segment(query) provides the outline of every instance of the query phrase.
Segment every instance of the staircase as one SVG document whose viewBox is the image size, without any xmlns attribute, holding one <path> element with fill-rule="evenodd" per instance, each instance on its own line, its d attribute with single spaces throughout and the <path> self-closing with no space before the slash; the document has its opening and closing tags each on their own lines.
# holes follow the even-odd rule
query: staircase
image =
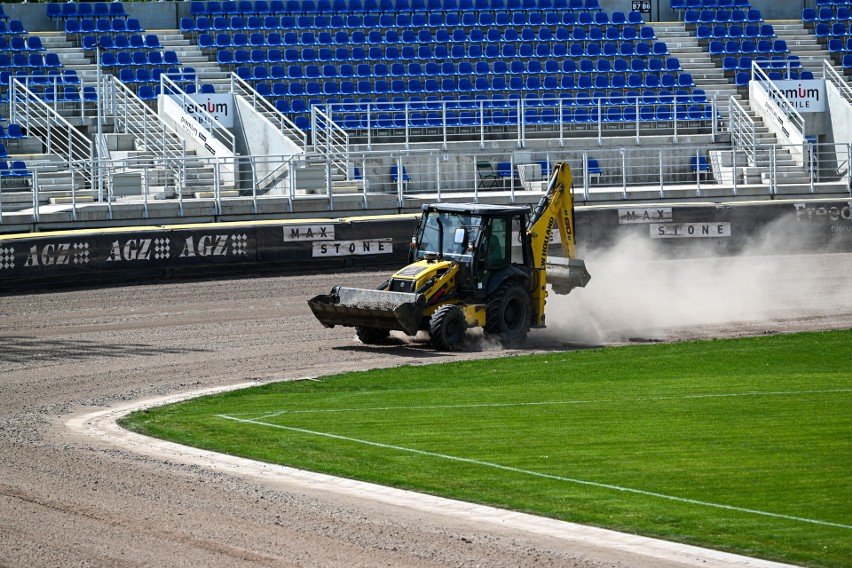
<svg viewBox="0 0 852 568">
<path fill-rule="evenodd" d="M 766 126 L 761 116 L 754 112 L 747 97 L 747 90 L 738 90 L 734 83 L 725 80 L 720 61 L 715 61 L 707 49 L 700 45 L 694 32 L 687 30 L 682 22 L 653 25 L 659 40 L 666 42 L 671 57 L 678 57 L 684 72 L 692 74 L 697 88 L 705 91 L 709 100 L 716 98 L 723 121 L 730 125 L 729 100 L 732 96 L 745 110 L 754 123 L 755 142 L 762 147 L 778 144 L 778 139 Z M 731 151 L 717 151 L 710 157 L 715 179 L 721 183 L 733 183 L 735 161 L 738 184 L 766 184 L 771 172 L 773 158 L 778 178 L 786 184 L 795 185 L 808 184 L 809 178 L 807 170 L 796 164 L 788 149 L 780 148 L 773 157 L 767 152 L 748 153 L 738 152 L 736 160 L 732 160 Z M 825 55 L 817 43 L 812 35 L 807 34 L 799 21 L 798 27 L 793 23 L 778 24 L 773 22 L 778 38 L 786 40 L 791 50 L 791 55 L 799 55 L 805 69 L 817 72 Z"/>
<path fill-rule="evenodd" d="M 181 166 L 184 156 L 182 139 L 159 120 L 153 107 L 133 96 L 132 91 L 116 80 L 112 85 L 121 98 L 122 112 L 105 113 L 102 119 L 101 131 L 108 140 L 112 168 L 110 172 L 119 175 L 144 172 L 148 191 L 151 197 L 172 198 L 179 187 L 183 196 L 191 196 L 209 192 L 214 185 L 213 166 L 202 161 L 189 159 Z M 194 67 L 200 83 L 225 84 L 229 82 L 228 75 L 202 53 L 198 46 L 186 39 L 176 30 L 150 30 L 146 33 L 156 34 L 164 50 L 175 50 L 182 67 Z M 37 34 L 47 50 L 57 53 L 65 68 L 75 70 L 84 85 L 96 85 L 99 77 L 96 52 L 90 52 L 66 39 L 64 32 L 46 32 Z M 58 167 L 54 173 L 51 168 L 38 179 L 40 192 L 45 192 L 51 202 L 63 202 L 74 193 L 82 200 L 90 199 L 97 191 L 80 192 L 80 181 L 74 181 Z M 58 106 L 57 111 L 69 122 L 82 130 L 92 139 L 96 138 L 97 118 L 94 108 L 87 115 L 76 108 Z M 33 161 L 40 164 L 61 163 L 62 159 L 55 156 L 44 156 Z M 109 92 L 104 87 L 111 84 L 108 75 L 102 75 L 103 84 L 98 92 Z M 187 151 L 186 156 L 190 159 L 195 153 Z M 234 190 L 232 185 L 222 190 Z M 138 199 L 140 188 L 135 195 Z"/>
</svg>

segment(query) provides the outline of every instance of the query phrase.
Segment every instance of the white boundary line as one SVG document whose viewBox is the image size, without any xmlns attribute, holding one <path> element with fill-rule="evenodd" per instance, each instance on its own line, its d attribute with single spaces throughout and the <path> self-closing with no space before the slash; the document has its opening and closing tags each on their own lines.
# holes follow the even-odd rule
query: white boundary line
<svg viewBox="0 0 852 568">
<path fill-rule="evenodd" d="M 669 495 L 638 489 L 530 471 L 494 463 L 392 445 L 328 433 L 268 423 L 257 420 L 241 419 L 225 415 L 216 415 L 221 418 L 242 423 L 257 425 L 306 434 L 353 442 L 376 447 L 471 464 L 484 467 L 488 467 L 542 478 L 636 494 L 702 506 L 770 517 L 844 529 L 852 529 L 852 525 L 848 525 L 781 514 L 740 507 L 697 500 Z"/>
<path fill-rule="evenodd" d="M 676 396 L 619 398 L 558 401 L 546 401 L 480 404 L 435 405 L 377 407 L 357 407 L 330 409 L 285 410 L 269 413 L 265 413 L 250 420 L 262 420 L 288 414 L 334 413 L 409 410 L 467 409 L 482 408 L 498 408 L 532 406 L 548 406 L 621 403 L 633 402 L 677 400 L 755 396 L 778 396 L 808 394 L 851 393 L 852 389 L 829 389 L 827 390 L 778 391 L 751 391 L 740 393 L 712 393 Z M 253 415 L 255 413 L 238 413 L 233 415 L 221 416 L 232 419 Z"/>
<path fill-rule="evenodd" d="M 592 546 L 685 566 L 722 568 L 727 567 L 790 568 L 789 565 L 703 548 L 602 529 L 407 491 L 230 456 L 155 439 L 128 431 L 118 426 L 117 420 L 131 412 L 181 401 L 200 396 L 225 392 L 265 384 L 260 382 L 249 382 L 149 399 L 72 417 L 65 424 L 70 430 L 140 454 L 204 467 L 234 475 L 287 484 L 297 489 L 326 491 L 420 511 L 554 538 L 584 546 Z"/>
</svg>

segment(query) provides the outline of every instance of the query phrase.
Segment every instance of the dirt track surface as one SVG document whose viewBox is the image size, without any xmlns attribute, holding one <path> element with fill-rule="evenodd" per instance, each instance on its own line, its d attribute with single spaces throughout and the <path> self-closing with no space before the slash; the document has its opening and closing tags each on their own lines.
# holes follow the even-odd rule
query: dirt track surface
<svg viewBox="0 0 852 568">
<path fill-rule="evenodd" d="M 632 555 L 618 549 L 437 514 L 275 479 L 262 479 L 196 465 L 190 460 L 157 457 L 70 430 L 66 423 L 77 416 L 149 399 L 249 381 L 273 381 L 345 370 L 506 355 L 501 349 L 470 350 L 457 354 L 437 354 L 420 341 L 379 348 L 358 345 L 351 329 L 322 329 L 311 316 L 304 300 L 337 284 L 369 287 L 383 279 L 379 272 L 208 281 L 0 297 L 0 566 L 419 566 L 678 566 L 682 563 Z M 775 296 L 762 312 L 697 321 L 659 320 L 646 327 L 633 322 L 620 331 L 610 323 L 592 326 L 601 342 L 715 337 L 852 327 L 852 255 L 823 255 L 751 262 L 769 267 L 756 283 L 760 297 Z M 552 329 L 530 336 L 534 350 L 564 349 L 583 342 L 588 333 L 569 333 L 570 325 L 557 321 Z M 594 281 L 571 300 L 588 304 L 583 317 L 605 319 L 608 300 L 592 296 L 595 278 L 609 280 L 607 269 L 590 267 Z M 727 261 L 696 261 L 712 267 Z"/>
</svg>

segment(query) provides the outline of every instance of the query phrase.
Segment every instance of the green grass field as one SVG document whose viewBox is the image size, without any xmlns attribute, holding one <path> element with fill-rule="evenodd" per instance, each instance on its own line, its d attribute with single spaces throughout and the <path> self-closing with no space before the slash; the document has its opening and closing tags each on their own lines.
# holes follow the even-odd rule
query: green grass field
<svg viewBox="0 0 852 568">
<path fill-rule="evenodd" d="M 852 334 L 851 330 L 751 338 L 606 348 L 429 366 L 414 366 L 326 377 L 321 380 L 277 383 L 135 413 L 123 421 L 129 429 L 182 443 L 270 462 L 576 522 L 798 564 L 836 567 L 852 565 Z"/>
</svg>

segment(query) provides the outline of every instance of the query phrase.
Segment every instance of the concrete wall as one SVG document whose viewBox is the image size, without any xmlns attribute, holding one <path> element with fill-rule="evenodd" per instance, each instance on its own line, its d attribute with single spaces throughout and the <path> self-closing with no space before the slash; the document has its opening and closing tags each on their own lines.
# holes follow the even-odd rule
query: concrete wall
<svg viewBox="0 0 852 568">
<path fill-rule="evenodd" d="M 405 263 L 417 214 L 382 217 L 272 221 L 254 221 L 200 225 L 159 226 L 12 235 L 0 235 L 0 291 L 30 291 L 37 288 L 79 286 L 85 284 L 125 284 L 132 281 L 219 275 L 356 268 L 366 266 L 399 266 Z M 708 203 L 579 207 L 576 211 L 576 233 L 579 256 L 591 260 L 595 251 L 626 239 L 644 243 L 653 254 L 671 257 L 720 256 L 742 253 L 758 242 L 762 254 L 852 252 L 852 201 L 810 200 L 804 202 L 730 203 L 723 207 Z"/>
<path fill-rule="evenodd" d="M 826 141 L 835 143 L 834 164 L 838 174 L 845 174 L 848 181 L 852 178 L 849 174 L 851 156 L 849 146 L 852 141 L 852 106 L 840 93 L 833 83 L 826 81 L 827 111 L 827 131 L 832 139 Z"/>
</svg>

